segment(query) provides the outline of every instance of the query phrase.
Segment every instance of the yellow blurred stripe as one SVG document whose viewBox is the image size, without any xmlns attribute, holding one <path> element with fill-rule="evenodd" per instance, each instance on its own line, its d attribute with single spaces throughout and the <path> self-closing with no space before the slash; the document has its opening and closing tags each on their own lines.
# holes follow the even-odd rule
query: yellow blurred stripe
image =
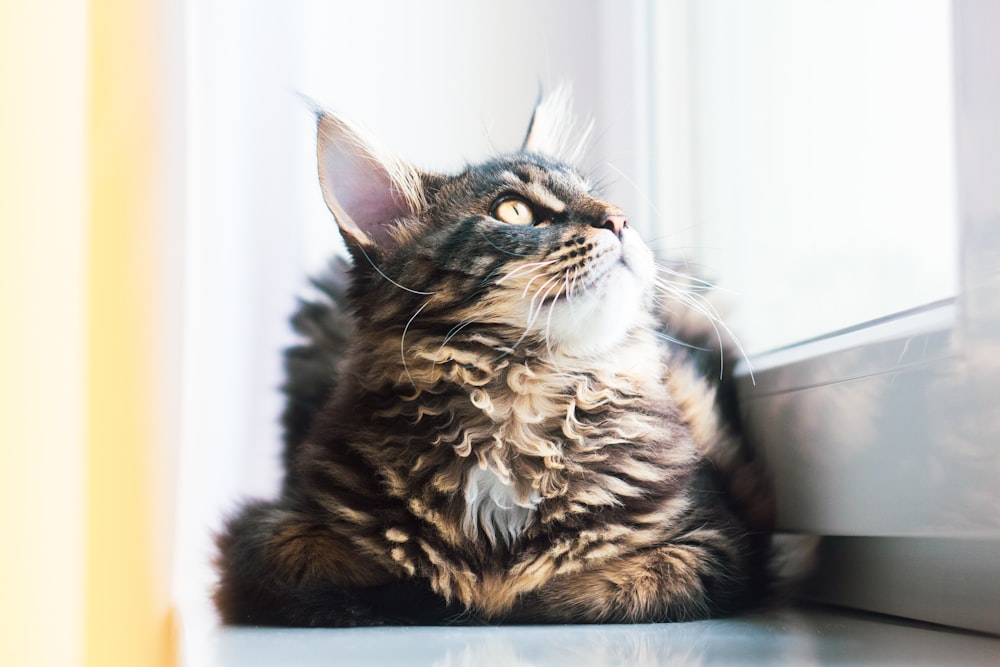
<svg viewBox="0 0 1000 667">
<path fill-rule="evenodd" d="M 84 456 L 84 315 L 84 144 L 86 0 L 51 2 L 0 1 L 0 665 L 7 667 L 70 667 L 81 664 L 83 653 Z"/>
<path fill-rule="evenodd" d="M 91 0 L 89 7 L 89 149 L 91 180 L 89 259 L 90 316 L 88 354 L 86 627 L 85 658 L 88 667 L 172 665 L 176 660 L 169 592 L 171 513 L 174 483 L 169 442 L 160 429 L 164 421 L 162 360 L 169 355 L 161 299 L 165 269 L 160 241 L 165 225 L 165 145 L 163 109 L 169 108 L 166 92 L 165 38 L 160 3 L 155 0 Z"/>
</svg>

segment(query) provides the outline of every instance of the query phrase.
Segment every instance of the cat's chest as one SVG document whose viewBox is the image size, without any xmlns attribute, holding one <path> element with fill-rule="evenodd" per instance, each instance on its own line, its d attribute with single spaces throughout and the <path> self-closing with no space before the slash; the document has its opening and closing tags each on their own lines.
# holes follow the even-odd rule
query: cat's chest
<svg viewBox="0 0 1000 667">
<path fill-rule="evenodd" d="M 541 504 L 570 499 L 587 476 L 586 469 L 602 458 L 600 449 L 620 447 L 624 440 L 643 431 L 636 422 L 644 413 L 631 404 L 631 398 L 606 386 L 582 381 L 566 386 L 566 377 L 549 382 L 546 378 L 514 375 L 500 391 L 479 390 L 473 395 L 473 402 L 481 412 L 478 426 L 467 430 L 463 442 L 475 441 L 465 464 L 463 531 L 471 540 L 483 537 L 495 546 L 513 544 L 536 520 Z"/>
<path fill-rule="evenodd" d="M 465 509 L 463 516 L 463 530 L 472 540 L 482 533 L 493 544 L 512 544 L 531 523 L 541 498 L 537 491 L 519 492 L 513 482 L 492 468 L 475 465 L 469 469 L 464 493 Z"/>
<path fill-rule="evenodd" d="M 539 418 L 530 422 L 514 420 L 495 426 L 494 437 L 473 448 L 474 456 L 466 457 L 463 496 L 462 531 L 471 540 L 483 538 L 495 547 L 513 545 L 543 514 L 546 521 L 572 507 L 599 510 L 603 506 L 624 506 L 630 497 L 643 495 L 642 491 L 617 481 L 618 473 L 612 463 L 628 467 L 628 450 L 643 446 L 656 435 L 643 412 L 606 410 L 603 405 L 598 419 L 588 420 L 575 402 L 567 405 L 558 419 Z M 643 476 L 649 477 L 648 469 L 643 466 Z"/>
</svg>

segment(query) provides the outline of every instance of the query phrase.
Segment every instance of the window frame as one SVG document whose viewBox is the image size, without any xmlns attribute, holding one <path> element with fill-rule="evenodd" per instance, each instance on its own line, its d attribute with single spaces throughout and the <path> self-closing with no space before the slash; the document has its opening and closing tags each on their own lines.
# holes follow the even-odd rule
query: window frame
<svg viewBox="0 0 1000 667">
<path fill-rule="evenodd" d="M 994 613 L 1000 600 L 1000 567 L 994 555 L 1000 551 L 1000 488 L 995 482 L 1000 460 L 1000 385 L 1000 193 L 994 178 L 1000 171 L 1000 133 L 994 120 L 1000 116 L 1000 50 L 989 32 L 1000 24 L 1000 5 L 981 0 L 953 0 L 956 141 L 960 246 L 960 291 L 954 298 L 753 357 L 735 370 L 747 434 L 775 469 L 779 531 L 821 535 L 816 573 L 806 593 L 819 601 L 987 632 L 1000 633 L 1000 618 Z M 861 439 L 876 455 L 850 454 Z"/>
</svg>

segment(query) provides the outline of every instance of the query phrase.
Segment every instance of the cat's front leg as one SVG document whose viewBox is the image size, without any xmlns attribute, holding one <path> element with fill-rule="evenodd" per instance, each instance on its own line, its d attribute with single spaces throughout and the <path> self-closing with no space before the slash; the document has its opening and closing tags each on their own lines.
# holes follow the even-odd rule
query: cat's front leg
<svg viewBox="0 0 1000 667">
<path fill-rule="evenodd" d="M 336 528 L 312 513 L 291 504 L 256 502 L 248 505 L 229 521 L 217 540 L 219 551 L 217 563 L 221 576 L 215 599 L 223 621 L 227 624 L 301 626 L 350 626 L 395 624 L 419 622 L 418 611 L 428 617 L 445 605 L 422 581 L 399 579 L 372 558 L 366 558 Z"/>
<path fill-rule="evenodd" d="M 614 558 L 595 568 L 554 578 L 527 600 L 522 613 L 526 619 L 553 622 L 619 623 L 676 621 L 707 618 L 721 611 L 728 601 L 716 597 L 723 581 L 732 579 L 731 565 L 703 545 L 689 544 L 675 544 L 642 550 L 625 557 Z"/>
</svg>

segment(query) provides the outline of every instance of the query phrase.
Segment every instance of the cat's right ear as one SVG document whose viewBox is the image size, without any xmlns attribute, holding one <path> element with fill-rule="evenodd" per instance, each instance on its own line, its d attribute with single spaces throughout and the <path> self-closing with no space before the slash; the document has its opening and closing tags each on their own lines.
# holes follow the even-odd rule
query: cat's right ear
<svg viewBox="0 0 1000 667">
<path fill-rule="evenodd" d="M 365 249 L 390 250 L 397 244 L 399 238 L 394 233 L 400 221 L 417 215 L 426 204 L 420 172 L 411 165 L 380 149 L 357 128 L 335 115 L 322 111 L 317 113 L 318 122 L 317 143 L 319 178 L 325 202 L 336 219 L 342 234 L 349 247 L 360 246 Z"/>
<path fill-rule="evenodd" d="M 521 150 L 544 155 L 564 161 L 570 164 L 577 164 L 587 150 L 593 128 L 593 119 L 588 120 L 580 130 L 577 126 L 577 120 L 573 111 L 571 86 L 564 82 L 548 93 L 541 94 L 533 112 Z"/>
</svg>

